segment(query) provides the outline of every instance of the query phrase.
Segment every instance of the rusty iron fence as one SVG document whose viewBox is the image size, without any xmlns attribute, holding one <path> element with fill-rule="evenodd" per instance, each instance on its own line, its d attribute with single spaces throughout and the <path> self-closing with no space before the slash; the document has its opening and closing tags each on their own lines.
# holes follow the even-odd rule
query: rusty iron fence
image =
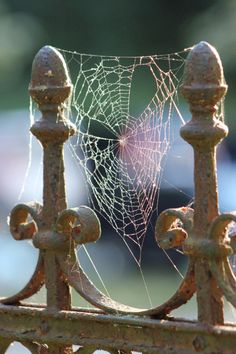
<svg viewBox="0 0 236 354">
<path fill-rule="evenodd" d="M 236 238 L 233 233 L 229 238 L 228 230 L 230 223 L 236 222 L 236 213 L 219 214 L 216 168 L 216 147 L 228 132 L 226 125 L 216 116 L 216 107 L 227 91 L 220 58 L 216 50 L 206 42 L 201 42 L 192 48 L 186 60 L 183 80 L 181 90 L 190 107 L 192 119 L 183 126 L 180 133 L 183 139 L 193 146 L 194 154 L 195 201 L 194 210 L 188 207 L 166 210 L 159 215 L 156 224 L 155 235 L 157 243 L 163 248 L 173 248 L 181 246 L 189 260 L 186 275 L 173 296 L 162 305 L 148 309 L 133 308 L 117 302 L 100 292 L 89 279 L 76 259 L 75 250 L 77 245 L 98 241 L 101 232 L 99 220 L 93 210 L 84 206 L 74 209 L 67 209 L 64 176 L 63 145 L 66 140 L 76 132 L 76 128 L 66 117 L 64 113 L 66 100 L 70 94 L 72 87 L 65 62 L 55 48 L 47 46 L 42 48 L 34 59 L 29 90 L 31 97 L 38 105 L 43 116 L 31 126 L 31 132 L 41 143 L 44 153 L 44 177 L 43 206 L 36 203 L 20 204 L 13 208 L 10 217 L 10 231 L 15 240 L 32 239 L 34 246 L 40 250 L 37 266 L 29 283 L 17 294 L 8 298 L 1 298 L 0 311 L 0 353 L 5 353 L 12 342 L 17 341 L 21 343 L 33 353 L 70 354 L 74 352 L 82 354 L 91 353 L 100 348 L 114 354 L 136 351 L 144 353 L 176 353 L 180 354 L 203 353 L 236 353 L 236 325 L 224 323 L 223 296 L 236 308 L 236 281 L 228 257 L 236 252 Z M 197 298 L 198 320 L 194 321 L 174 318 L 168 315 L 175 309 L 186 303 L 196 293 Z M 47 300 L 45 306 L 28 304 L 23 301 L 36 293 L 45 283 L 46 287 Z M 94 307 L 90 309 L 73 308 L 71 304 L 71 287 Z M 75 352 L 73 345 L 81 346 Z"/>
</svg>

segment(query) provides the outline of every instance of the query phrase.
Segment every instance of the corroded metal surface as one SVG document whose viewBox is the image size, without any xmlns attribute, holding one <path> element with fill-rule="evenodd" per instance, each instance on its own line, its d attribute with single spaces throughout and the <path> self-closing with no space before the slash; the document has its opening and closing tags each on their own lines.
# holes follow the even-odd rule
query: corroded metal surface
<svg viewBox="0 0 236 354">
<path fill-rule="evenodd" d="M 85 299 L 91 304 L 109 313 L 130 314 L 144 316 L 150 316 L 158 318 L 165 318 L 168 313 L 185 303 L 190 299 L 195 291 L 194 273 L 192 264 L 190 264 L 185 278 L 174 295 L 162 305 L 148 309 L 142 309 L 124 305 L 112 299 L 97 289 L 84 272 L 82 267 L 77 262 L 75 257 L 71 256 L 70 259 L 64 260 L 60 254 L 58 258 L 60 265 L 70 285 Z"/>
<path fill-rule="evenodd" d="M 75 133 L 75 127 L 66 118 L 64 114 L 65 107 L 64 102 L 70 94 L 72 86 L 62 57 L 53 47 L 44 47 L 39 51 L 34 60 L 32 68 L 32 76 L 29 88 L 30 93 L 32 97 L 37 103 L 42 113 L 42 118 L 31 127 L 31 131 L 42 144 L 44 152 L 44 176 L 43 205 L 41 223 L 38 231 L 35 235 L 33 239 L 35 246 L 39 248 L 44 260 L 45 279 L 45 283 L 47 291 L 47 307 L 53 311 L 68 310 L 71 308 L 70 289 L 64 278 L 56 258 L 57 246 L 56 248 L 57 239 L 54 232 L 54 226 L 59 213 L 67 207 L 66 201 L 64 175 L 63 144 L 69 137 Z M 67 354 L 72 353 L 72 346 L 56 346 L 50 348 L 50 353 Z M 52 247 L 43 247 L 49 243 L 52 244 Z"/>
<path fill-rule="evenodd" d="M 0 312 L 0 349 L 3 353 L 13 340 L 18 340 L 34 353 L 73 354 L 72 344 L 83 346 L 76 353 L 91 353 L 97 349 L 105 349 L 111 353 L 130 354 L 131 349 L 147 353 L 168 353 L 189 354 L 198 352 L 203 353 L 221 353 L 223 348 L 225 354 L 235 353 L 236 341 L 236 328 L 232 326 L 221 326 L 224 322 L 222 297 L 223 295 L 236 307 L 236 281 L 227 257 L 236 252 L 236 236 L 228 237 L 227 228 L 232 221 L 236 222 L 236 213 L 219 215 L 216 170 L 216 146 L 227 134 L 227 128 L 216 115 L 216 106 L 225 93 L 227 88 L 224 82 L 222 65 L 216 50 L 207 43 L 201 42 L 192 49 L 186 61 L 183 84 L 181 89 L 184 96 L 189 103 L 193 118 L 181 130 L 182 137 L 193 146 L 194 152 L 195 203 L 194 209 L 188 208 L 169 209 L 160 214 L 157 220 L 155 232 L 156 242 L 164 249 L 180 247 L 189 258 L 189 265 L 185 277 L 174 295 L 162 305 L 149 309 L 135 308 L 118 303 L 98 290 L 84 272 L 77 259 L 75 251 L 77 245 L 98 241 L 101 235 L 100 222 L 93 210 L 85 206 L 67 210 L 64 175 L 63 144 L 75 132 L 75 128 L 65 115 L 66 103 L 72 88 L 65 62 L 57 50 L 48 46 L 41 49 L 34 59 L 29 91 L 42 113 L 42 118 L 31 127 L 31 131 L 41 143 L 44 151 L 44 177 L 43 206 L 33 203 L 17 205 L 12 211 L 10 217 L 10 230 L 15 240 L 32 239 L 35 247 L 39 249 L 39 261 L 31 280 L 22 291 L 10 298 L 1 299 Z M 166 318 L 170 312 L 188 301 L 197 292 L 199 322 L 156 320 Z M 36 292 L 45 281 L 47 296 L 47 307 L 20 306 L 19 302 Z M 74 288 L 81 296 L 98 309 L 84 311 L 71 309 L 70 286 Z"/>
<path fill-rule="evenodd" d="M 100 222 L 97 216 L 93 210 L 86 206 L 80 206 L 79 208 L 69 209 L 65 210 L 59 215 L 55 226 L 56 230 L 59 234 L 67 235 L 68 240 L 71 237 L 77 246 L 78 245 L 85 244 L 91 242 L 96 242 L 101 236 L 101 227 Z"/>
<path fill-rule="evenodd" d="M 42 211 L 42 207 L 40 204 L 32 202 L 27 204 L 20 204 L 15 207 L 12 211 L 10 215 L 10 230 L 13 237 L 17 240 L 32 239 L 35 234 L 38 230 L 38 225 L 40 225 L 41 215 Z M 6 298 L 0 299 L 0 302 L 6 304 L 16 304 L 25 299 L 33 295 L 40 290 L 44 283 L 44 270 L 43 259 L 42 254 L 39 254 L 38 261 L 34 272 L 31 278 L 24 288 L 14 295 L 10 297 Z M 33 220 L 28 221 L 29 217 Z"/>
<path fill-rule="evenodd" d="M 43 344 L 35 343 L 37 342 L 26 341 L 22 341 L 21 344 L 25 347 L 33 354 L 48 354 L 48 346 Z"/>
<path fill-rule="evenodd" d="M 0 341 L 0 353 L 5 353 L 6 351 L 9 347 L 12 342 L 12 340 L 5 339 L 1 338 Z"/>
<path fill-rule="evenodd" d="M 14 295 L 6 298 L 0 298 L 0 302 L 4 304 L 19 304 L 20 302 L 21 301 L 26 299 L 32 296 L 40 290 L 44 283 L 44 271 L 43 258 L 41 254 L 40 253 L 37 263 L 36 267 L 32 276 L 28 283 L 24 286 L 24 288 Z"/>
<path fill-rule="evenodd" d="M 149 309 L 134 308 L 117 302 L 100 292 L 89 279 L 79 264 L 75 256 L 74 249 L 78 244 L 84 244 L 88 242 L 95 242 L 100 236 L 100 224 L 94 212 L 89 207 L 81 207 L 73 210 L 67 209 L 65 191 L 63 151 L 63 144 L 69 137 L 75 133 L 75 127 L 64 117 L 64 101 L 70 93 L 71 85 L 66 66 L 62 57 L 54 48 L 48 46 L 41 49 L 34 59 L 32 70 L 32 77 L 29 89 L 31 96 L 38 104 L 39 108 L 42 112 L 42 118 L 31 127 L 31 131 L 42 144 L 44 152 L 44 178 L 43 205 L 39 222 L 33 217 L 34 221 L 25 225 L 26 211 L 18 206 L 12 211 L 13 221 L 11 222 L 14 226 L 11 230 L 15 239 L 32 237 L 35 247 L 39 248 L 44 260 L 45 280 L 47 291 L 47 307 L 56 310 L 70 310 L 70 301 L 69 284 L 83 297 L 90 303 L 107 312 L 117 313 L 155 316 L 159 318 L 165 318 L 167 314 L 187 301 L 194 292 L 194 284 L 193 271 L 191 262 L 184 280 L 173 296 L 162 305 Z"/>
<path fill-rule="evenodd" d="M 183 82 L 182 87 L 182 93 L 189 103 L 192 114 L 192 119 L 185 126 L 181 128 L 181 136 L 194 148 L 194 175 L 195 191 L 194 214 L 194 223 L 193 230 L 185 246 L 187 254 L 191 250 L 191 256 L 196 257 L 195 266 L 195 273 L 197 289 L 198 313 L 199 320 L 214 324 L 223 324 L 224 320 L 223 313 L 223 303 L 222 294 L 210 270 L 207 258 L 202 255 L 195 253 L 203 242 L 203 250 L 205 245 L 205 241 L 210 223 L 219 215 L 218 206 L 217 177 L 216 174 L 216 145 L 227 135 L 228 130 L 224 123 L 215 116 L 216 109 L 216 105 L 226 92 L 227 88 L 224 82 L 223 69 L 219 56 L 215 49 L 206 42 L 202 42 L 193 48 L 188 57 L 186 62 Z"/>
<path fill-rule="evenodd" d="M 124 305 L 112 299 L 98 290 L 95 286 L 89 279 L 78 262 L 73 249 L 70 249 L 70 257 L 65 253 L 58 253 L 58 262 L 65 275 L 68 282 L 79 294 L 91 304 L 107 312 L 114 313 L 156 316 L 154 317 L 163 318 L 174 309 L 187 302 L 188 299 L 192 296 L 195 291 L 194 279 L 193 274 L 192 264 L 190 264 L 184 280 L 174 295 L 162 305 L 148 309 L 142 309 Z M 69 239 L 73 239 L 76 243 L 80 244 L 82 240 L 84 244 L 88 242 L 95 241 L 100 237 L 99 227 L 100 228 L 96 215 L 89 208 L 81 207 L 76 210 L 67 210 L 61 213 L 57 221 L 56 227 L 59 227 L 58 232 L 66 234 Z M 80 238 L 76 242 L 75 230 L 81 232 Z M 75 219 L 80 220 L 80 227 L 73 226 Z M 87 225 L 85 229 L 84 222 L 86 219 Z"/>
<path fill-rule="evenodd" d="M 105 349 L 128 350 L 165 354 L 169 353 L 182 354 L 204 353 L 206 354 L 215 353 L 234 354 L 236 346 L 236 329 L 235 325 L 219 326 L 207 325 L 191 321 L 175 320 L 156 320 L 148 318 L 141 319 L 137 317 L 130 316 L 108 315 L 100 313 L 91 313 L 80 311 L 62 311 L 52 313 L 44 309 L 20 306 L 20 307 L 0 305 L 0 337 L 12 338 L 14 332 L 16 340 L 23 341 L 34 341 L 41 344 L 48 343 L 49 346 L 56 342 L 62 345 L 72 344 Z"/>
</svg>

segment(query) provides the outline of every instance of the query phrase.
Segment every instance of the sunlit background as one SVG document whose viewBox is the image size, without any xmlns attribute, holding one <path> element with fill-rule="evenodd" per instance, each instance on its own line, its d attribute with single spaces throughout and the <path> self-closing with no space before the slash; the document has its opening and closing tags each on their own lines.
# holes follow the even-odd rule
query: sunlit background
<svg viewBox="0 0 236 354">
<path fill-rule="evenodd" d="M 236 173 L 236 146 L 235 142 L 236 122 L 235 117 L 236 105 L 234 97 L 236 90 L 236 2 L 232 0 L 225 1 L 215 0 L 186 1 L 148 0 L 121 0 L 117 1 L 107 0 L 72 0 L 68 1 L 58 0 L 42 1 L 18 0 L 0 0 L 0 222 L 1 231 L 0 250 L 0 295 L 6 296 L 14 293 L 22 287 L 33 272 L 37 257 L 37 252 L 29 242 L 15 242 L 8 233 L 7 218 L 12 207 L 18 203 L 21 194 L 24 201 L 41 200 L 42 186 L 42 168 L 41 149 L 37 141 L 32 141 L 32 164 L 27 176 L 30 138 L 28 132 L 30 125 L 28 87 L 33 57 L 40 48 L 46 44 L 61 48 L 84 53 L 115 55 L 141 55 L 171 53 L 180 51 L 202 40 L 209 41 L 219 52 L 224 66 L 225 76 L 229 89 L 225 103 L 225 119 L 230 129 L 230 134 L 219 150 L 219 185 L 221 210 L 235 210 L 236 191 L 234 184 Z M 140 272 L 121 239 L 105 224 L 101 243 L 89 246 L 88 251 L 95 265 L 112 297 L 131 305 L 142 306 L 150 306 L 147 294 Z M 178 267 L 180 272 L 184 272 L 185 262 L 179 255 L 173 252 L 169 253 L 174 264 L 156 247 L 151 230 L 148 235 L 142 268 L 147 284 L 148 291 L 154 304 L 160 303 L 168 298 L 176 288 L 181 279 L 174 266 Z M 163 188 L 161 192 L 159 209 L 190 204 L 193 193 L 192 170 L 192 150 L 176 137 L 175 146 L 171 153 L 164 177 Z M 66 148 L 66 171 L 68 202 L 71 207 L 87 202 L 84 183 L 81 173 Z M 78 254 L 91 278 L 101 287 L 90 261 L 84 250 L 80 249 Z M 196 316 L 193 301 L 189 306 L 177 313 L 190 319 Z M 8 353 L 27 353 L 16 345 L 8 349 Z M 42 292 L 30 301 L 45 302 L 45 294 Z M 231 321 L 236 318 L 233 310 L 227 307 L 227 316 Z M 185 107 L 180 107 L 185 120 L 189 120 L 189 115 Z M 74 304 L 88 306 L 75 295 Z"/>
</svg>

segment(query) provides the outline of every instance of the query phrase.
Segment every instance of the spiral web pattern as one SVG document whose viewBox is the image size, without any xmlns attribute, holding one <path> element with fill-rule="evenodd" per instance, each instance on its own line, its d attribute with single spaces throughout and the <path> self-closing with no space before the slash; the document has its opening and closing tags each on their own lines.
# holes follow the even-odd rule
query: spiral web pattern
<svg viewBox="0 0 236 354">
<path fill-rule="evenodd" d="M 141 261 L 141 251 L 151 216 L 156 207 L 164 161 L 170 145 L 172 133 L 172 126 L 171 122 L 173 118 L 181 124 L 182 118 L 177 107 L 177 92 L 185 57 L 187 51 L 168 55 L 161 55 L 134 57 L 117 57 L 88 55 L 60 50 L 68 65 L 74 87 L 73 94 L 71 98 L 72 118 L 78 129 L 77 139 L 71 144 L 71 150 L 83 169 L 89 189 L 89 195 L 91 206 L 103 216 L 123 239 L 137 262 Z"/>
</svg>

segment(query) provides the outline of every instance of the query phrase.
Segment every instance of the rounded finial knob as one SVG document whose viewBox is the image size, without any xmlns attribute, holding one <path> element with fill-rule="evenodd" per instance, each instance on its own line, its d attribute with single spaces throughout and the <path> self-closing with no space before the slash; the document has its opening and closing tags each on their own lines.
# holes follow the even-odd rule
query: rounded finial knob
<svg viewBox="0 0 236 354">
<path fill-rule="evenodd" d="M 216 49 L 207 42 L 201 42 L 194 46 L 188 55 L 186 60 L 182 85 L 181 90 L 185 98 L 191 103 L 202 102 L 206 102 L 213 105 L 217 103 L 225 93 L 227 89 L 227 85 L 225 83 L 223 69 L 220 57 Z"/>
<path fill-rule="evenodd" d="M 50 46 L 45 46 L 39 50 L 34 59 L 32 66 L 32 71 L 31 80 L 29 86 L 29 91 L 33 99 L 40 105 L 45 104 L 59 104 L 63 102 L 70 94 L 72 86 L 70 78 L 68 72 L 66 64 L 63 57 L 58 50 Z"/>
<path fill-rule="evenodd" d="M 224 84 L 224 78 L 223 69 L 220 57 L 218 53 L 215 48 L 206 42 L 202 41 L 193 47 L 188 56 L 186 60 L 183 83 L 184 86 L 212 85 L 220 85 Z"/>
</svg>

